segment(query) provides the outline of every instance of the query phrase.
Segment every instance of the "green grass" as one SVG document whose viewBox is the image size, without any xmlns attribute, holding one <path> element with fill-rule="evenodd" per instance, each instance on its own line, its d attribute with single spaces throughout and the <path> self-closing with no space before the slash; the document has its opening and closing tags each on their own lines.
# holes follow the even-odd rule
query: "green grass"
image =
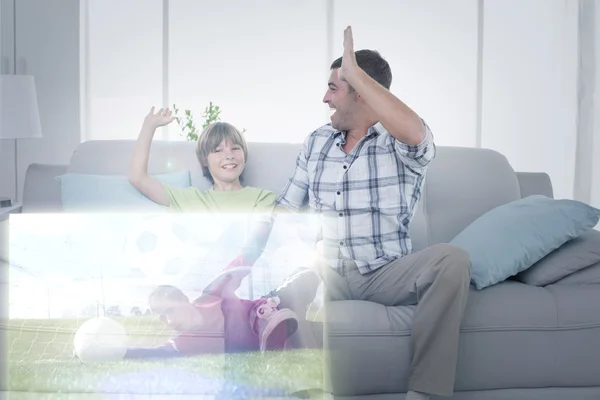
<svg viewBox="0 0 600 400">
<path fill-rule="evenodd" d="M 200 376 L 210 386 L 210 382 L 226 380 L 241 385 L 256 388 L 267 388 L 289 392 L 310 388 L 322 387 L 322 350 L 301 350 L 264 353 L 251 353 L 228 355 L 210 355 L 164 360 L 126 361 L 87 365 L 82 364 L 73 357 L 72 339 L 75 331 L 84 320 L 55 319 L 51 320 L 8 320 L 9 390 L 14 391 L 65 393 L 100 393 L 104 392 L 125 393 L 190 393 L 193 388 L 195 377 Z M 154 345 L 162 343 L 171 335 L 158 320 L 147 317 L 127 317 L 119 320 L 128 331 L 132 345 Z"/>
<path fill-rule="evenodd" d="M 81 319 L 53 319 L 27 320 L 9 319 L 8 324 L 8 347 L 10 360 L 29 361 L 49 360 L 62 361 L 72 359 L 73 349 L 73 337 L 76 330 L 85 320 Z M 155 318 L 143 316 L 144 317 L 129 317 L 113 318 L 124 326 L 128 333 L 132 345 L 150 346 L 162 343 L 171 336 L 172 332 L 165 329 L 163 324 Z"/>
</svg>

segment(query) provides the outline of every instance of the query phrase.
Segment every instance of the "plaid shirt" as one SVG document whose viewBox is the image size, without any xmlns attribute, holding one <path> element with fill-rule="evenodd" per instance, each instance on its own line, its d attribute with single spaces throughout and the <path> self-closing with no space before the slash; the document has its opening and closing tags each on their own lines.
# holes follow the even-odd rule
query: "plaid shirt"
<svg viewBox="0 0 600 400">
<path fill-rule="evenodd" d="M 344 260 L 353 260 L 363 275 L 413 251 L 408 230 L 416 205 L 419 200 L 427 166 L 435 156 L 436 150 L 431 131 L 425 122 L 426 138 L 419 145 L 407 145 L 395 139 L 378 123 L 368 130 L 367 135 L 360 140 L 348 155 L 340 148 L 345 142 L 345 132 L 337 131 L 328 124 L 318 129 L 307 138 L 299 155 L 294 173 L 277 200 L 278 205 L 298 212 L 307 204 L 315 212 L 321 214 L 324 256 L 331 268 L 340 269 Z"/>
</svg>

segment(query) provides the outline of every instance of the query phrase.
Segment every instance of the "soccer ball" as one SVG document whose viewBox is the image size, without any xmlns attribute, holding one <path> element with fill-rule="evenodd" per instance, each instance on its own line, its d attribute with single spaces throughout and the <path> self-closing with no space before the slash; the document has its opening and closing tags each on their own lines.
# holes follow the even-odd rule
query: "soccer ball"
<svg viewBox="0 0 600 400">
<path fill-rule="evenodd" d="M 99 317 L 88 320 L 81 325 L 76 332 L 74 338 L 74 354 L 82 363 L 87 364 L 92 363 L 118 361 L 123 359 L 125 355 L 127 347 L 127 333 L 123 326 L 118 322 L 108 317 Z"/>
<path fill-rule="evenodd" d="M 199 257 L 203 255 L 203 248 L 196 245 L 189 230 L 184 223 L 180 222 L 176 217 L 171 216 L 154 216 L 145 218 L 134 224 L 127 234 L 125 242 L 125 260 L 130 267 L 139 270 L 151 281 L 158 284 L 175 283 L 185 277 L 191 268 L 195 266 Z"/>
</svg>

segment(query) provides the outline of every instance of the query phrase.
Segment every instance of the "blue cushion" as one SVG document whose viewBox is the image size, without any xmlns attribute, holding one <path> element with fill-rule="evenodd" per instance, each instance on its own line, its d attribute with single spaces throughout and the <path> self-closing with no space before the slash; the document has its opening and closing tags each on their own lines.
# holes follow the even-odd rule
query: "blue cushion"
<svg viewBox="0 0 600 400">
<path fill-rule="evenodd" d="M 61 182 L 61 193 L 63 210 L 67 212 L 120 211 L 149 211 L 153 212 L 166 211 L 168 208 L 155 203 L 143 195 L 130 184 L 126 176 L 118 175 L 101 175 L 68 173 L 55 178 Z M 159 181 L 175 188 L 186 188 L 192 186 L 189 171 L 152 175 Z"/>
<path fill-rule="evenodd" d="M 533 195 L 498 207 L 481 216 L 456 236 L 450 243 L 463 249 L 470 255 L 472 264 L 472 282 L 478 290 L 498 283 L 526 269 L 568 241 L 595 227 L 600 219 L 600 210 L 578 201 L 563 199 L 558 200 L 539 195 Z"/>
</svg>

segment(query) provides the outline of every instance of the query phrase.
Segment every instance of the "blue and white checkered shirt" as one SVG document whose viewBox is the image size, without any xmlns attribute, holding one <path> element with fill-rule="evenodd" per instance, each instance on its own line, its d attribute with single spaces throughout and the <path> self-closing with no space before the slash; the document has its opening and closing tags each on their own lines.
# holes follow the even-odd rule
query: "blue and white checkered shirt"
<svg viewBox="0 0 600 400">
<path fill-rule="evenodd" d="M 436 151 L 432 133 L 426 124 L 426 137 L 419 145 L 408 145 L 396 139 L 378 122 L 368 130 L 367 135 L 360 140 L 348 155 L 340 148 L 345 142 L 345 132 L 337 131 L 328 124 L 318 129 L 307 138 L 299 155 L 294 173 L 277 200 L 278 205 L 298 212 L 307 203 L 311 210 L 320 214 L 322 218 L 323 254 L 332 268 L 339 269 L 344 260 L 353 260 L 363 275 L 413 251 L 408 229 L 420 196 L 426 170 Z"/>
</svg>

